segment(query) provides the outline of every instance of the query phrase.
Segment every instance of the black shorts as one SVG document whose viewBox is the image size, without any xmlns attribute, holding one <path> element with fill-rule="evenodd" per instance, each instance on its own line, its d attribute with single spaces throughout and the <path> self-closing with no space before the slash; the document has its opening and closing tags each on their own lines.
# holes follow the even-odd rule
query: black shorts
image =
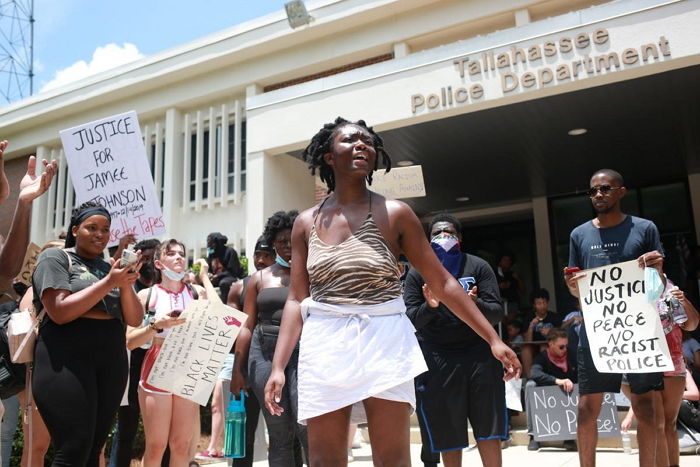
<svg viewBox="0 0 700 467">
<path fill-rule="evenodd" d="M 578 367 L 578 374 L 579 394 L 590 394 L 608 392 L 619 393 L 622 379 L 622 373 L 599 373 L 595 367 L 589 347 L 578 347 L 578 353 L 577 357 Z M 635 394 L 643 394 L 653 390 L 663 390 L 664 386 L 663 381 L 663 372 L 656 372 L 652 373 L 627 373 L 626 376 L 629 383 L 631 392 Z"/>
<path fill-rule="evenodd" d="M 438 452 L 462 449 L 468 446 L 468 419 L 473 429 L 475 438 L 479 440 L 508 438 L 507 415 L 502 364 L 492 356 L 489 347 L 480 345 L 472 349 L 459 351 L 438 349 L 421 341 L 421 347 L 429 370 L 415 378 L 416 390 L 417 413 L 424 444 L 428 444 L 433 452 Z"/>
</svg>

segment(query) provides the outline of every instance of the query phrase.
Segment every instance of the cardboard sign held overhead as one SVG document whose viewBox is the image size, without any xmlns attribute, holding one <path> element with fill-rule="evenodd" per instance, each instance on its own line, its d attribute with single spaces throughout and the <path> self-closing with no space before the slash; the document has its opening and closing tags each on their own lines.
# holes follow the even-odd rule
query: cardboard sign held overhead
<svg viewBox="0 0 700 467">
<path fill-rule="evenodd" d="M 644 269 L 640 268 L 636 260 L 586 270 L 586 276 L 579 281 L 580 298 L 588 340 L 596 369 L 602 373 L 644 373 L 670 371 L 674 369 L 660 319 L 654 303 L 648 302 L 645 294 Z"/>
<path fill-rule="evenodd" d="M 151 173 L 136 113 L 131 111 L 61 131 L 60 135 L 68 163 L 68 167 L 78 204 L 89 201 L 95 201 L 105 206 L 110 212 L 112 219 L 109 246 L 117 245 L 120 238 L 128 234 L 133 234 L 140 238 L 157 236 L 166 232 L 159 201 Z"/>
<path fill-rule="evenodd" d="M 378 170 L 373 173 L 373 183 L 368 188 L 386 197 L 396 199 L 426 196 L 425 184 L 423 178 L 422 168 L 419 164 L 414 166 L 392 168 L 388 174 L 382 169 Z"/>
</svg>

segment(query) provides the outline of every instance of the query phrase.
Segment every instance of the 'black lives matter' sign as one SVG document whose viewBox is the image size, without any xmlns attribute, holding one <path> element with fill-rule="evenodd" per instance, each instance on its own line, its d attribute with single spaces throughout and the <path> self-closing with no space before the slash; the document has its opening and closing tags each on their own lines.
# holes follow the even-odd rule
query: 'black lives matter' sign
<svg viewBox="0 0 700 467">
<path fill-rule="evenodd" d="M 529 399 L 528 409 L 531 419 L 534 437 L 536 441 L 552 441 L 576 439 L 577 425 L 578 385 L 574 385 L 574 391 L 567 393 L 558 386 L 550 386 L 536 387 L 526 395 Z M 599 438 L 620 436 L 615 397 L 613 393 L 604 393 L 601 410 L 596 423 Z"/>
<path fill-rule="evenodd" d="M 597 370 L 603 373 L 641 373 L 670 371 L 674 369 L 659 316 L 654 303 L 647 301 L 645 292 L 644 269 L 639 267 L 637 260 L 586 270 L 585 275 L 578 283 L 585 326 L 592 356 Z"/>
<path fill-rule="evenodd" d="M 78 204 L 89 201 L 96 201 L 107 208 L 112 218 L 109 246 L 116 245 L 121 237 L 132 234 L 139 238 L 154 237 L 165 233 L 165 225 L 145 149 L 137 117 L 134 110 L 61 131 L 60 134 Z"/>
</svg>

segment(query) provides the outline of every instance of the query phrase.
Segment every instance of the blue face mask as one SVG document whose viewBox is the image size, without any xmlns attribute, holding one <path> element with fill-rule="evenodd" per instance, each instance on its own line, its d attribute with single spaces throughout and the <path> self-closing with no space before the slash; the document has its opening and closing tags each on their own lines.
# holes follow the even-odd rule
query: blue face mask
<svg viewBox="0 0 700 467">
<path fill-rule="evenodd" d="M 170 279 L 175 281 L 179 281 L 183 279 L 185 275 L 184 271 L 179 273 L 169 269 L 166 266 L 162 271 L 164 275 Z"/>
<path fill-rule="evenodd" d="M 451 234 L 441 233 L 431 238 L 431 246 L 445 269 L 454 277 L 456 277 L 461 273 L 462 259 L 462 255 L 460 249 L 459 240 L 457 236 Z"/>
<path fill-rule="evenodd" d="M 644 267 L 645 294 L 648 302 L 655 303 L 660 297 L 664 289 L 664 285 L 658 272 L 655 268 L 649 267 Z"/>
<path fill-rule="evenodd" d="M 214 248 L 210 248 L 208 247 L 206 251 L 207 251 L 207 255 L 211 255 L 214 254 L 215 251 Z"/>
<path fill-rule="evenodd" d="M 275 260 L 277 264 L 283 267 L 289 268 L 291 267 L 289 262 L 285 261 L 278 253 L 275 259 Z"/>
</svg>

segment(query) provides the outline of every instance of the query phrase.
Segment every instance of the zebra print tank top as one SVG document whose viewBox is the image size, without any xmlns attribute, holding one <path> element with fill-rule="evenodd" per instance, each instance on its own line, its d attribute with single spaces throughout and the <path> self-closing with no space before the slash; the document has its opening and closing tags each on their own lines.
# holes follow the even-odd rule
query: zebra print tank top
<svg viewBox="0 0 700 467">
<path fill-rule="evenodd" d="M 402 292 L 397 261 L 372 218 L 370 193 L 370 211 L 360 228 L 346 240 L 337 245 L 330 245 L 323 242 L 318 236 L 315 229 L 316 217 L 311 228 L 308 248 L 307 269 L 309 274 L 311 298 L 316 301 L 333 304 L 354 305 L 368 305 L 381 303 L 399 297 Z"/>
</svg>

